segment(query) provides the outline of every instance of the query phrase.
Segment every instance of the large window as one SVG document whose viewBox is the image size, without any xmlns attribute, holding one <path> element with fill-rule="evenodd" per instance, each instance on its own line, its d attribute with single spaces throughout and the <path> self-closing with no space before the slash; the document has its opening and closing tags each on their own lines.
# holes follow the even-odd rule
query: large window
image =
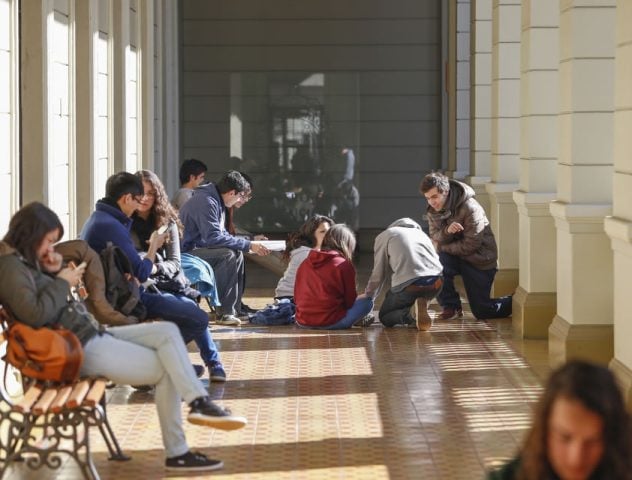
<svg viewBox="0 0 632 480">
<path fill-rule="evenodd" d="M 56 0 L 54 12 L 49 16 L 48 43 L 48 200 L 49 207 L 56 212 L 64 226 L 65 231 L 72 235 L 74 231 L 71 227 L 71 186 L 73 182 L 71 163 L 72 152 L 69 147 L 73 144 L 72 129 L 72 88 L 71 39 L 71 14 L 72 4 L 65 0 Z"/>
<path fill-rule="evenodd" d="M 10 0 L 0 0 L 0 237 L 6 230 L 11 216 L 17 205 L 18 196 L 17 187 L 17 174 L 16 167 L 18 154 L 17 147 L 17 80 L 16 69 L 17 45 L 15 3 Z"/>
</svg>

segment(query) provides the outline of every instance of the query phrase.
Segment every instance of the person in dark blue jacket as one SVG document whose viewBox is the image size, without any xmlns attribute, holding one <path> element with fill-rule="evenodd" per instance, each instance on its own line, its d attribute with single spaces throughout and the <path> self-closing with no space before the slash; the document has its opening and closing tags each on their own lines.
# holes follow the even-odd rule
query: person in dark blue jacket
<svg viewBox="0 0 632 480">
<path fill-rule="evenodd" d="M 215 273 L 221 306 L 218 310 L 219 317 L 217 323 L 227 325 L 240 325 L 240 320 L 237 316 L 242 310 L 242 299 L 244 284 L 244 252 L 250 252 L 259 255 L 266 255 L 270 253 L 263 243 L 232 235 L 226 228 L 226 209 L 231 208 L 249 195 L 250 185 L 240 172 L 232 170 L 225 173 L 217 184 L 210 183 L 196 188 L 191 199 L 186 202 L 179 211 L 180 218 L 184 226 L 184 232 L 182 250 L 201 258 L 211 265 Z"/>
<path fill-rule="evenodd" d="M 108 178 L 106 185 L 106 196 L 97 202 L 95 210 L 86 222 L 80 235 L 95 251 L 101 252 L 110 242 L 123 250 L 132 264 L 136 279 L 143 284 L 156 269 L 155 263 L 156 252 L 164 243 L 167 233 L 152 232 L 147 252 L 142 258 L 136 250 L 130 232 L 132 221 L 131 217 L 145 194 L 141 178 L 127 172 L 119 172 Z M 208 316 L 194 301 L 182 295 L 159 292 L 151 292 L 141 288 L 141 300 L 145 306 L 149 317 L 158 317 L 176 324 L 179 328 L 185 343 L 194 340 L 199 349 L 202 359 L 208 368 L 211 381 L 226 381 L 226 375 L 220 360 L 218 350 L 212 339 L 208 326 Z M 202 374 L 203 368 L 198 365 L 197 373 Z"/>
</svg>

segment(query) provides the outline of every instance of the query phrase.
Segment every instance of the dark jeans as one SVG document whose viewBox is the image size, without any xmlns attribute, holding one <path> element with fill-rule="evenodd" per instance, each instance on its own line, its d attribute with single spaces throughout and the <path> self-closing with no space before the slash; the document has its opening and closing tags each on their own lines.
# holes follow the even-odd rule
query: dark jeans
<svg viewBox="0 0 632 480">
<path fill-rule="evenodd" d="M 475 267 L 469 263 L 456 256 L 440 252 L 439 257 L 443 266 L 444 286 L 437 298 L 441 307 L 461 308 L 460 298 L 454 286 L 454 278 L 457 274 L 462 276 L 463 281 L 472 313 L 478 319 L 501 318 L 510 316 L 512 312 L 512 297 L 508 296 L 496 298 L 490 298 L 491 289 L 497 269 L 495 268 L 484 270 Z"/>
<path fill-rule="evenodd" d="M 442 283 L 440 277 L 435 276 L 431 277 L 423 277 L 400 292 L 392 292 L 390 289 L 386 294 L 385 298 L 379 311 L 379 318 L 381 323 L 387 327 L 392 327 L 403 324 L 413 324 L 415 320 L 410 315 L 410 309 L 418 298 L 432 299 L 440 292 Z"/>
<path fill-rule="evenodd" d="M 215 361 L 219 361 L 219 356 L 217 348 L 212 339 L 208 326 L 208 315 L 192 300 L 183 296 L 166 293 L 154 293 L 143 291 L 141 295 L 141 300 L 147 309 L 148 317 L 159 317 L 166 321 L 175 323 L 179 329 L 185 344 L 193 340 L 200 350 L 200 355 L 204 363 L 208 364 Z"/>
</svg>

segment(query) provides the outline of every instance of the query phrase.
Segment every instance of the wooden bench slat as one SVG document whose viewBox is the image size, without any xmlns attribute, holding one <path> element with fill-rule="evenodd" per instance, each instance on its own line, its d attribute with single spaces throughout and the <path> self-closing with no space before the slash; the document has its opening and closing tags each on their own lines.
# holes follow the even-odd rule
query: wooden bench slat
<svg viewBox="0 0 632 480">
<path fill-rule="evenodd" d="M 84 401 L 84 404 L 93 407 L 98 404 L 104 394 L 107 383 L 107 381 L 103 379 L 96 379 L 93 384 L 91 388 Z"/>
<path fill-rule="evenodd" d="M 58 390 L 55 388 L 47 388 L 42 394 L 37 402 L 33 408 L 33 414 L 40 415 L 48 411 L 50 406 L 57 395 Z"/>
<path fill-rule="evenodd" d="M 67 385 L 62 387 L 59 387 L 58 392 L 55 398 L 50 407 L 50 411 L 57 413 L 63 409 L 64 405 L 69 397 L 72 390 L 72 385 Z"/>
<path fill-rule="evenodd" d="M 90 384 L 89 380 L 82 380 L 74 385 L 74 387 L 66 404 L 67 408 L 75 408 L 81 404 L 86 396 L 90 388 Z"/>
<path fill-rule="evenodd" d="M 42 392 L 42 388 L 38 385 L 32 385 L 26 392 L 21 400 L 14 405 L 13 409 L 22 413 L 26 413 L 30 412 L 31 408 L 40 396 Z"/>
</svg>

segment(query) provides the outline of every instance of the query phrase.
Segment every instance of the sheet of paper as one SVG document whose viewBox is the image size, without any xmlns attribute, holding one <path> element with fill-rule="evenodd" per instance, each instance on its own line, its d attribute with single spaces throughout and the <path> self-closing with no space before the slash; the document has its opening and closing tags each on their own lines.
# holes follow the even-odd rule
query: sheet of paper
<svg viewBox="0 0 632 480">
<path fill-rule="evenodd" d="M 285 240 L 264 240 L 262 241 L 257 241 L 257 242 L 262 244 L 271 251 L 284 251 L 286 247 L 286 243 Z"/>
</svg>

